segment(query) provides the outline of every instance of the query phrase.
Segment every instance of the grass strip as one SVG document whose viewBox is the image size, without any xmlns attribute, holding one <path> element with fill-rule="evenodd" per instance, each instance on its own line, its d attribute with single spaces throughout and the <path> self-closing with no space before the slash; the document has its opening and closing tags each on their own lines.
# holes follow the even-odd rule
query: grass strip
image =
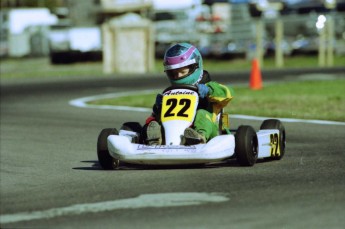
<svg viewBox="0 0 345 229">
<path fill-rule="evenodd" d="M 302 81 L 267 85 L 261 90 L 252 90 L 245 86 L 239 86 L 233 87 L 235 94 L 233 99 L 225 110 L 231 114 L 237 114 L 285 118 L 317 119 L 322 120 L 341 121 L 345 121 L 345 80 L 340 79 L 338 80 L 316 81 Z M 156 93 L 142 95 L 128 96 L 118 98 L 93 101 L 89 104 L 98 105 L 108 105 L 142 107 L 151 108 L 155 100 Z"/>
</svg>

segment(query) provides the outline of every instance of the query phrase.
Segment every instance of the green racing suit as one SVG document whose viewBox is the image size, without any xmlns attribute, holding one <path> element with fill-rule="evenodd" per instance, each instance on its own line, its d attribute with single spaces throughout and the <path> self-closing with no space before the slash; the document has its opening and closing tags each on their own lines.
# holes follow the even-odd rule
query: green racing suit
<svg viewBox="0 0 345 229">
<path fill-rule="evenodd" d="M 222 110 L 230 101 L 233 97 L 233 91 L 228 87 L 215 81 L 211 81 L 206 84 L 210 90 L 205 98 L 200 98 L 200 100 L 193 126 L 193 127 L 197 132 L 201 132 L 205 137 L 207 141 L 212 138 L 218 135 L 218 127 L 217 116 Z"/>
</svg>

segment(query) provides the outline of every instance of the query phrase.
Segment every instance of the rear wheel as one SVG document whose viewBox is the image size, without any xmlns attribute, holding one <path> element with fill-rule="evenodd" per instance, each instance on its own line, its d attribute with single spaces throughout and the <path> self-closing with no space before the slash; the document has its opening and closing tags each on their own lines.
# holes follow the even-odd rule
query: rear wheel
<svg viewBox="0 0 345 229">
<path fill-rule="evenodd" d="M 235 136 L 235 150 L 236 158 L 239 164 L 243 166 L 253 166 L 256 162 L 258 155 L 258 141 L 256 133 L 252 126 L 240 126 L 237 130 Z"/>
<path fill-rule="evenodd" d="M 97 154 L 99 162 L 101 166 L 104 170 L 112 170 L 118 167 L 119 165 L 119 160 L 116 159 L 111 156 L 108 150 L 107 141 L 108 136 L 111 135 L 118 135 L 118 131 L 114 128 L 106 128 L 101 131 L 98 137 L 97 148 Z"/>
<path fill-rule="evenodd" d="M 281 122 L 280 120 L 276 119 L 266 119 L 268 120 L 264 120 L 260 127 L 260 130 L 267 129 L 278 129 L 279 131 L 278 142 L 279 140 L 279 151 L 280 153 L 276 156 L 273 157 L 273 159 L 275 159 L 279 160 L 283 157 L 285 153 L 286 137 L 285 128 Z"/>
</svg>

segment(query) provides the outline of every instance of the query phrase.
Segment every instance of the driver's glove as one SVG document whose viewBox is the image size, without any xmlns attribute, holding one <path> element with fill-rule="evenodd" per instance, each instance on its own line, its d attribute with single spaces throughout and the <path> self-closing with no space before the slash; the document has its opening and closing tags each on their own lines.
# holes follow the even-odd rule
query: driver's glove
<svg viewBox="0 0 345 229">
<path fill-rule="evenodd" d="M 204 84 L 198 84 L 198 91 L 199 95 L 201 98 L 205 98 L 208 94 L 209 90 L 208 86 Z"/>
</svg>

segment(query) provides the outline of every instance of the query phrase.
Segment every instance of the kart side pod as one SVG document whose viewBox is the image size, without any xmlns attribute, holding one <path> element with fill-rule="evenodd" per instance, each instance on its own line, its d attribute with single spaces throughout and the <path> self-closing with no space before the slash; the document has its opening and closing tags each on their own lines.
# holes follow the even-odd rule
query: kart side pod
<svg viewBox="0 0 345 229">
<path fill-rule="evenodd" d="M 259 130 L 257 133 L 258 143 L 258 158 L 278 157 L 280 155 L 279 134 L 279 130 L 275 129 L 268 129 L 264 130 Z"/>
</svg>

